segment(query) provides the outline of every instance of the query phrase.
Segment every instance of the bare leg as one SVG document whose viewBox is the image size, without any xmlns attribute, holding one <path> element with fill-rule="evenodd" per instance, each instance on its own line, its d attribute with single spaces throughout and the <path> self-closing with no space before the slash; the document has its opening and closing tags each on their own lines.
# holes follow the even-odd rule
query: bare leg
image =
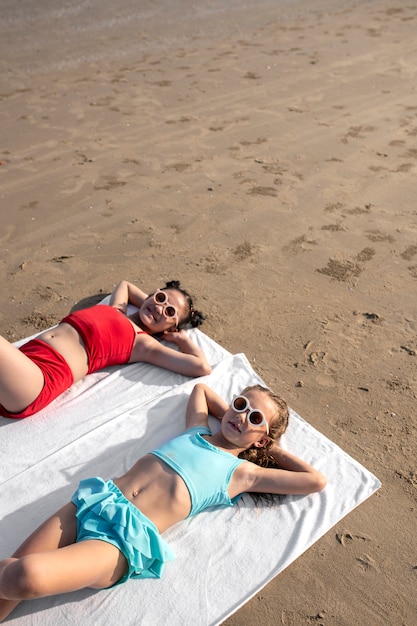
<svg viewBox="0 0 417 626">
<path fill-rule="evenodd" d="M 0 402 L 9 412 L 19 412 L 28 406 L 39 394 L 43 388 L 44 378 L 42 373 L 38 366 L 12 344 L 0 336 Z"/>
<path fill-rule="evenodd" d="M 106 588 L 117 582 L 128 571 L 125 557 L 112 545 L 102 541 L 91 540 L 75 543 L 76 528 L 75 505 L 69 503 L 43 524 L 18 548 L 13 557 L 0 562 L 0 622 L 23 600 L 47 596 L 88 587 L 97 588 Z"/>
<path fill-rule="evenodd" d="M 18 601 L 3 599 L 0 591 L 0 622 L 8 616 L 20 602 L 18 599 Z M 4 571 L 6 567 L 13 559 L 6 559 L 0 562 L 0 581 L 2 580 Z M 1 582 L 0 585 L 1 588 Z"/>
<path fill-rule="evenodd" d="M 7 559 L 0 562 L 0 622 L 19 604 L 20 600 L 14 601 L 5 599 L 2 593 L 2 581 L 5 577 L 4 572 L 5 568 L 18 558 L 22 557 L 29 554 L 42 552 L 56 549 L 75 542 L 76 536 L 76 518 L 75 514 L 76 508 L 72 503 L 68 503 L 47 520 L 36 530 L 31 534 L 15 552 L 12 559 Z"/>
</svg>

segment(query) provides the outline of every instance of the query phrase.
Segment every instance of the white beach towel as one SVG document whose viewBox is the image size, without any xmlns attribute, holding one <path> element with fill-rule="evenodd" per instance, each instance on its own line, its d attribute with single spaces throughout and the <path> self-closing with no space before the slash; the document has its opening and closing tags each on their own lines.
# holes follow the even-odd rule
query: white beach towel
<svg viewBox="0 0 417 626">
<path fill-rule="evenodd" d="M 328 477 L 328 485 L 322 493 L 305 496 L 288 496 L 272 507 L 260 506 L 257 511 L 248 495 L 232 509 L 207 511 L 170 529 L 164 536 L 177 554 L 177 560 L 167 563 L 161 580 L 133 580 L 109 590 L 100 591 L 86 590 L 23 603 L 12 614 L 6 623 L 21 626 L 92 625 L 96 626 L 215 625 L 226 619 L 346 515 L 378 489 L 378 479 L 341 449 L 292 411 L 288 430 L 281 441 L 283 445 L 315 466 Z M 38 524 L 71 498 L 80 480 L 89 476 L 116 477 L 132 465 L 138 457 L 184 430 L 187 399 L 196 381 L 144 363 L 103 370 L 86 377 L 38 414 L 25 420 L 0 419 L 0 558 L 7 557 Z M 192 338 L 205 351 L 214 372 L 198 381 L 204 381 L 227 400 L 248 384 L 263 383 L 243 354 L 232 355 L 199 330 L 191 330 Z M 218 427 L 217 421 L 212 419 L 213 428 Z"/>
</svg>

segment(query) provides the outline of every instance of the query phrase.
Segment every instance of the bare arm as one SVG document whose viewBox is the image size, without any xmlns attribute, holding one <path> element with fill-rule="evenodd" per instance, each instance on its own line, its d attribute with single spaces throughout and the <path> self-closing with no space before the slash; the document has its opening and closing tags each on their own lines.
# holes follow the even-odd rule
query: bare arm
<svg viewBox="0 0 417 626">
<path fill-rule="evenodd" d="M 196 426 L 203 425 L 207 426 L 209 414 L 219 419 L 222 418 L 228 407 L 228 405 L 222 398 L 206 385 L 202 383 L 198 383 L 194 387 L 189 399 L 186 412 L 186 425 L 187 429 Z"/>
<path fill-rule="evenodd" d="M 123 279 L 115 288 L 111 294 L 110 305 L 121 310 L 122 312 L 126 314 L 128 304 L 131 304 L 139 308 L 149 295 L 147 294 L 133 284 Z"/>
<path fill-rule="evenodd" d="M 138 361 L 143 361 L 187 376 L 194 377 L 211 374 L 211 368 L 204 354 L 194 343 L 184 330 L 169 334 L 175 336 L 175 343 L 180 350 L 175 350 L 159 342 L 153 337 L 149 335 L 142 335 L 140 343 L 138 341 L 135 349 L 135 355 Z"/>
<path fill-rule="evenodd" d="M 270 450 L 271 455 L 279 466 L 279 469 L 269 468 L 262 468 L 252 463 L 246 465 L 247 474 L 246 479 L 248 482 L 244 491 L 278 494 L 306 494 L 321 491 L 327 485 L 327 480 L 324 475 L 309 464 L 293 454 L 283 449 L 275 444 Z"/>
</svg>

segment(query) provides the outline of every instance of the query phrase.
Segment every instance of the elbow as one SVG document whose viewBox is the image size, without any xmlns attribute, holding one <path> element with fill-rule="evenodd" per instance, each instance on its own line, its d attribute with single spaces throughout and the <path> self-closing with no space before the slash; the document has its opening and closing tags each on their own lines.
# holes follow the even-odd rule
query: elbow
<svg viewBox="0 0 417 626">
<path fill-rule="evenodd" d="M 113 292 L 117 290 L 122 288 L 126 288 L 127 284 L 127 282 L 128 281 L 122 280 L 118 282 L 113 290 Z"/>
<path fill-rule="evenodd" d="M 198 369 L 197 376 L 205 376 L 211 374 L 212 370 L 211 366 L 207 363 L 205 364 L 201 364 L 201 365 Z"/>
</svg>

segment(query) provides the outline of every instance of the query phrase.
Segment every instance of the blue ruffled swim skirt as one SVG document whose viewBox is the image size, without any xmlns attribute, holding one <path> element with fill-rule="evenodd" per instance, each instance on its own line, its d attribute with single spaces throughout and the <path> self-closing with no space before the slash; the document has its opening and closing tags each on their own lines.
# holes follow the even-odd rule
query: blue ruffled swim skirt
<svg viewBox="0 0 417 626">
<path fill-rule="evenodd" d="M 131 503 L 111 480 L 105 481 L 100 478 L 90 478 L 80 482 L 78 489 L 72 497 L 72 501 L 77 508 L 77 542 L 91 539 L 105 541 L 117 547 L 124 555 L 128 562 L 129 570 L 116 584 L 120 584 L 131 578 L 160 578 L 165 562 L 175 559 L 176 555 L 167 542 L 161 536 L 157 528 L 149 518 L 142 514 L 140 510 Z"/>
</svg>

